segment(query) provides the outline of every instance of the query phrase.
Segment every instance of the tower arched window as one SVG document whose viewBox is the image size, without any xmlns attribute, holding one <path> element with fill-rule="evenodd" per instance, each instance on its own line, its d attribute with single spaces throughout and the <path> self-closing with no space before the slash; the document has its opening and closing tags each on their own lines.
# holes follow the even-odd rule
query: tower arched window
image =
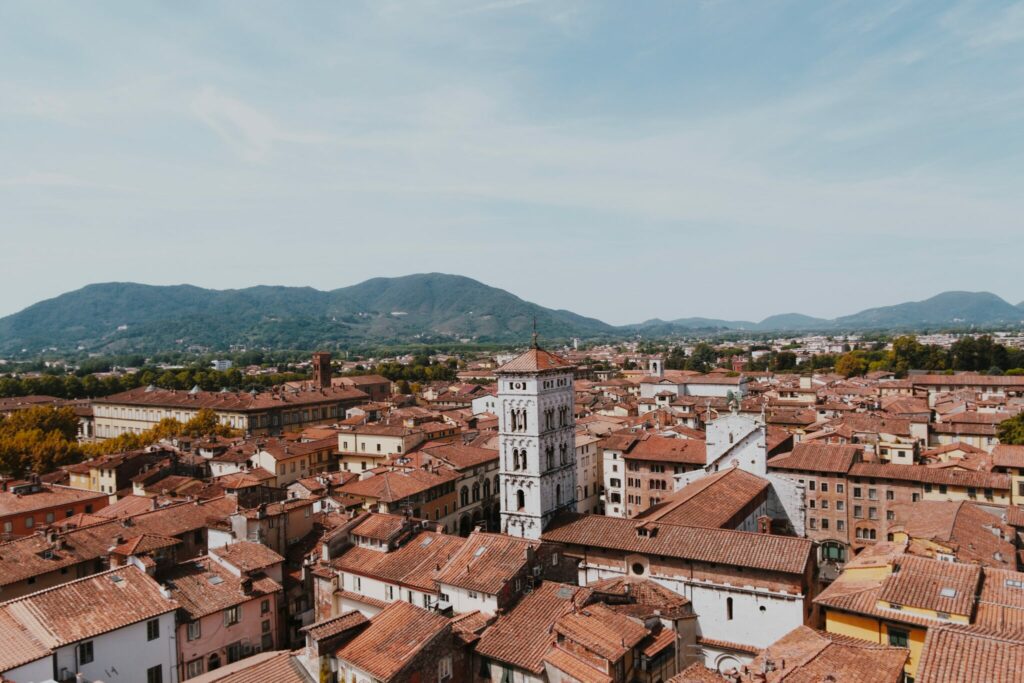
<svg viewBox="0 0 1024 683">
<path fill-rule="evenodd" d="M 564 444 L 560 444 L 559 448 L 560 464 L 563 465 L 567 464 L 568 460 L 568 452 L 567 445 L 563 443 Z"/>
<path fill-rule="evenodd" d="M 554 464 L 554 447 L 549 445 L 546 449 L 547 469 L 553 469 L 555 465 Z"/>
<path fill-rule="evenodd" d="M 525 499 L 525 494 L 523 490 L 519 489 L 516 494 L 517 509 L 522 510 L 526 508 Z"/>
<path fill-rule="evenodd" d="M 460 491 L 460 502 L 461 506 L 465 506 L 469 504 L 469 490 L 467 486 L 463 486 Z"/>
<path fill-rule="evenodd" d="M 512 449 L 512 467 L 511 469 L 515 470 L 519 469 L 519 449 Z"/>
<path fill-rule="evenodd" d="M 525 408 L 520 409 L 520 431 L 527 431 L 527 412 Z"/>
<path fill-rule="evenodd" d="M 472 486 L 472 499 L 474 503 L 480 500 L 480 485 L 478 482 L 474 482 Z"/>
<path fill-rule="evenodd" d="M 556 505 L 561 507 L 562 501 L 562 495 L 561 488 L 560 484 L 556 486 L 555 492 L 556 496 Z"/>
<path fill-rule="evenodd" d="M 565 405 L 559 408 L 559 425 L 563 427 L 567 425 L 568 421 L 568 409 Z"/>
</svg>

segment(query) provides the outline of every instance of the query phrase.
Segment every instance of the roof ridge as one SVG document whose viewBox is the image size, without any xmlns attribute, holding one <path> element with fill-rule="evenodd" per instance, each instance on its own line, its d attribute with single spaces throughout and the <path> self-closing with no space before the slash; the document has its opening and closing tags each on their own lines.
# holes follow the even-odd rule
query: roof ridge
<svg viewBox="0 0 1024 683">
<path fill-rule="evenodd" d="M 122 565 L 88 575 L 80 578 L 40 589 L 34 592 L 12 598 L 8 600 L 0 602 L 0 608 L 5 607 L 17 602 L 62 588 L 96 578 L 97 577 L 113 573 L 133 567 L 137 571 L 142 571 L 131 565 Z"/>
</svg>

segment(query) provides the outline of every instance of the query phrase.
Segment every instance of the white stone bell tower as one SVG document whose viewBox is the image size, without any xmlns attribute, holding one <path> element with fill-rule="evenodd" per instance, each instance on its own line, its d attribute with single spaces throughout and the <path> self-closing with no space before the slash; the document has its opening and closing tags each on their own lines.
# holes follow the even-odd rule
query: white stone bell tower
<svg viewBox="0 0 1024 683">
<path fill-rule="evenodd" d="M 502 533 L 537 540 L 553 516 L 561 510 L 575 511 L 576 505 L 576 483 L 573 366 L 567 361 L 538 347 L 535 333 L 531 349 L 496 370 L 498 381 L 499 443 Z"/>
</svg>

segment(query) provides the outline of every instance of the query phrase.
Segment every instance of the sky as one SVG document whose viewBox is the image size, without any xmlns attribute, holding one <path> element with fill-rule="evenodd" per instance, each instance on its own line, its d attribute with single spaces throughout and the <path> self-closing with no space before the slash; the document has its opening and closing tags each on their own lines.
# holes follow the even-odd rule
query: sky
<svg viewBox="0 0 1024 683">
<path fill-rule="evenodd" d="M 1024 2 L 832 2 L 429 0 L 318 2 L 69 1 L 13 0 L 0 3 L 0 316 L 93 282 L 187 283 L 220 289 L 272 284 L 334 289 L 373 277 L 437 271 L 466 275 L 552 308 L 565 308 L 616 324 L 691 316 L 754 320 L 791 310 L 826 318 L 957 289 L 994 292 L 1015 304 L 1024 298 Z"/>
</svg>

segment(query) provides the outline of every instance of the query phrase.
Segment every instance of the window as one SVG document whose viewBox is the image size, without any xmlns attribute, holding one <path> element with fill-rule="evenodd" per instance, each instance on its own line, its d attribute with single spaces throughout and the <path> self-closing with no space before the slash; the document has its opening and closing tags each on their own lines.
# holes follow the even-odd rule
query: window
<svg viewBox="0 0 1024 683">
<path fill-rule="evenodd" d="M 894 500 L 894 491 L 890 490 L 886 490 L 886 500 Z"/>
<path fill-rule="evenodd" d="M 817 519 L 815 518 L 808 518 L 809 528 L 813 530 L 817 529 Z"/>
<path fill-rule="evenodd" d="M 726 617 L 729 621 L 733 620 L 734 613 L 733 606 L 733 598 L 729 597 L 726 601 Z"/>
<path fill-rule="evenodd" d="M 841 501 L 836 501 L 836 510 L 839 511 L 844 511 L 845 509 L 845 502 L 840 500 Z"/>
<path fill-rule="evenodd" d="M 821 529 L 824 530 L 828 530 L 829 528 L 829 519 L 825 518 L 824 517 L 821 521 Z"/>
<path fill-rule="evenodd" d="M 886 512 L 886 517 L 887 521 L 893 521 L 895 518 L 895 513 L 891 510 Z"/>
<path fill-rule="evenodd" d="M 80 664 L 86 664 L 94 661 L 94 652 L 93 641 L 88 641 L 78 645 L 78 659 Z"/>
<path fill-rule="evenodd" d="M 269 619 L 261 621 L 261 629 L 262 633 L 266 633 L 270 632 L 271 628 L 271 623 Z"/>
<path fill-rule="evenodd" d="M 836 483 L 836 492 L 839 493 L 844 493 L 845 488 L 844 484 L 840 483 Z"/>
<path fill-rule="evenodd" d="M 868 498 L 871 500 L 877 500 L 877 489 L 872 488 L 868 488 Z"/>
<path fill-rule="evenodd" d="M 823 509 L 829 509 L 829 500 L 825 499 L 821 501 L 821 503 L 820 507 Z"/>
<path fill-rule="evenodd" d="M 820 487 L 820 491 L 823 492 L 828 492 L 828 483 L 826 482 L 821 482 Z"/>
<path fill-rule="evenodd" d="M 240 607 L 236 605 L 228 608 L 224 610 L 224 620 L 225 626 L 230 626 L 239 623 L 240 619 Z"/>
<path fill-rule="evenodd" d="M 452 675 L 452 660 L 451 656 L 447 656 L 440 659 L 438 663 L 438 681 L 445 681 L 451 679 Z"/>
<path fill-rule="evenodd" d="M 808 489 L 813 492 L 816 488 L 816 484 L 815 480 L 809 480 L 808 483 Z"/>
<path fill-rule="evenodd" d="M 202 658 L 198 658 L 186 663 L 186 676 L 190 678 L 198 676 L 204 672 L 203 665 L 204 663 Z"/>
<path fill-rule="evenodd" d="M 878 518 L 877 513 L 877 508 L 873 507 L 869 507 L 868 512 L 868 517 L 869 519 L 874 520 Z"/>
<path fill-rule="evenodd" d="M 159 619 L 154 619 L 148 621 L 146 625 L 147 631 L 147 641 L 151 641 L 159 638 Z"/>
<path fill-rule="evenodd" d="M 854 518 L 863 518 L 863 508 L 859 505 L 855 505 L 853 510 Z"/>
<path fill-rule="evenodd" d="M 948 489 L 946 485 L 944 484 L 940 484 L 939 487 L 939 493 L 942 494 L 946 494 Z"/>
<path fill-rule="evenodd" d="M 162 665 L 158 665 L 147 669 L 147 683 L 163 683 L 162 670 Z"/>
<path fill-rule="evenodd" d="M 264 599 L 261 603 L 261 614 L 266 614 L 270 612 L 270 599 Z"/>
<path fill-rule="evenodd" d="M 856 498 L 861 498 L 862 496 L 862 491 L 860 487 L 854 487 L 853 490 L 853 497 Z"/>
<path fill-rule="evenodd" d="M 889 645 L 895 647 L 908 648 L 908 632 L 903 630 L 889 628 L 888 632 L 889 640 Z"/>
<path fill-rule="evenodd" d="M 32 528 L 34 525 L 34 518 L 30 515 L 25 518 L 25 527 L 28 528 Z"/>
<path fill-rule="evenodd" d="M 845 530 L 845 521 L 843 520 L 837 520 L 836 525 L 837 531 L 841 531 Z"/>
<path fill-rule="evenodd" d="M 190 622 L 187 625 L 187 640 L 191 641 L 199 639 L 201 636 L 201 628 L 200 621 L 196 620 L 198 621 Z"/>
</svg>

